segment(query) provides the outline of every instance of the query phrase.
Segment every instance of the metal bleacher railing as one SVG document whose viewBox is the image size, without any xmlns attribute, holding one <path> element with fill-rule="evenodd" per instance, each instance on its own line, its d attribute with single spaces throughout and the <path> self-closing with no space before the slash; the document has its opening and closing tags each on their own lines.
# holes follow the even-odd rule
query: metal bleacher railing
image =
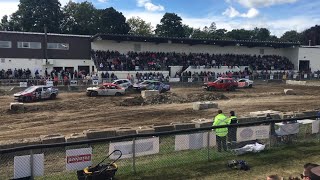
<svg viewBox="0 0 320 180">
<path fill-rule="evenodd" d="M 116 163 L 119 167 L 116 176 L 119 179 L 130 179 L 136 174 L 152 174 L 154 178 L 162 177 L 163 169 L 174 169 L 173 173 L 183 174 L 184 169 L 179 167 L 201 163 L 204 168 L 209 161 L 236 159 L 237 155 L 245 153 L 249 149 L 241 148 L 246 145 L 258 142 L 267 149 L 272 149 L 281 146 L 286 146 L 289 144 L 315 142 L 319 142 L 319 124 L 320 120 L 316 120 L 317 116 L 272 120 L 265 120 L 261 121 L 235 124 L 225 126 L 207 127 L 152 133 L 131 135 L 108 138 L 53 144 L 44 144 L 11 148 L 9 149 L 0 149 L 0 179 L 28 178 L 43 179 L 78 179 L 77 172 L 87 166 L 96 164 L 109 154 L 115 150 L 121 150 L 123 155 Z M 236 131 L 229 131 L 229 134 L 235 133 L 236 143 L 231 144 L 227 144 L 228 151 L 217 152 L 215 129 L 223 127 L 233 127 L 237 129 Z M 108 157 L 106 161 L 111 162 L 117 158 L 117 154 Z M 275 132 L 273 132 L 271 126 L 275 126 Z"/>
</svg>

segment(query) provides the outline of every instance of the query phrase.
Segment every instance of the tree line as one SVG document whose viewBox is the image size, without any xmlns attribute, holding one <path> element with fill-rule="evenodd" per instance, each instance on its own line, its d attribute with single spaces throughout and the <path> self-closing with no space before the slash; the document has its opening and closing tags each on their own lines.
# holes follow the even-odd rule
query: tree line
<svg viewBox="0 0 320 180">
<path fill-rule="evenodd" d="M 98 33 L 119 34 L 145 35 L 149 36 L 170 37 L 202 38 L 219 39 L 242 40 L 275 41 L 301 42 L 302 44 L 307 45 L 311 42 L 311 46 L 320 44 L 320 26 L 316 25 L 307 29 L 302 32 L 298 32 L 293 30 L 286 32 L 279 38 L 271 34 L 267 28 L 254 28 L 253 30 L 235 29 L 228 31 L 225 29 L 217 29 L 216 24 L 213 22 L 209 25 L 201 29 L 192 27 L 182 23 L 182 18 L 174 13 L 165 13 L 160 22 L 155 28 L 149 23 L 138 17 L 133 17 L 127 20 L 124 15 L 116 10 L 112 7 L 104 9 L 98 9 L 90 2 L 70 2 L 62 7 L 58 0 L 20 0 L 19 6 L 18 10 L 9 16 L 7 15 L 3 16 L 0 23 L 0 30 L 9 31 L 43 32 L 46 25 L 48 32 L 55 33 L 75 34 L 84 35 L 93 35 Z"/>
</svg>

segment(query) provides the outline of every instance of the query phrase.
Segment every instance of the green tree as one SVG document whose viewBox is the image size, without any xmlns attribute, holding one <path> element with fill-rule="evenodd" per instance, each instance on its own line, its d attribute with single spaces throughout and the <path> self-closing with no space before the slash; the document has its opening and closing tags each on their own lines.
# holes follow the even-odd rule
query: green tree
<svg viewBox="0 0 320 180">
<path fill-rule="evenodd" d="M 226 37 L 227 30 L 225 29 L 217 29 L 214 34 L 214 39 L 225 39 Z"/>
<path fill-rule="evenodd" d="M 86 34 L 92 35 L 97 33 L 97 21 L 98 19 L 97 14 L 98 10 L 94 7 L 92 3 L 86 1 L 79 3 L 74 2 L 70 1 L 66 6 L 64 6 L 62 10 L 63 14 L 63 19 L 61 24 L 61 28 L 63 33 L 76 34 L 83 34 L 88 35 Z"/>
<path fill-rule="evenodd" d="M 235 29 L 226 33 L 226 37 L 231 39 L 238 40 L 251 40 L 253 36 L 253 32 L 249 30 L 241 29 Z"/>
<path fill-rule="evenodd" d="M 252 32 L 253 37 L 251 38 L 254 40 L 262 41 L 266 41 L 270 39 L 270 34 L 271 34 L 269 30 L 265 28 L 258 28 L 256 27 Z"/>
<path fill-rule="evenodd" d="M 292 31 L 288 31 L 283 34 L 280 39 L 282 40 L 280 41 L 295 42 L 301 41 L 301 34 L 294 30 L 290 30 Z"/>
<path fill-rule="evenodd" d="M 48 28 L 48 32 L 60 32 L 60 24 L 62 16 L 62 13 L 60 7 L 61 6 L 59 1 L 57 0 L 20 0 L 20 2 L 18 10 L 16 13 L 16 21 L 20 23 L 21 29 L 24 31 L 38 32 L 42 32 L 45 24 Z"/>
<path fill-rule="evenodd" d="M 138 35 L 151 35 L 153 31 L 153 26 L 152 28 L 151 23 L 148 23 L 139 17 L 133 17 L 129 19 L 128 18 L 127 22 L 131 29 L 129 32 L 129 34 Z"/>
<path fill-rule="evenodd" d="M 126 19 L 122 13 L 117 11 L 112 7 L 101 10 L 99 10 L 98 28 L 98 32 L 100 33 L 117 34 L 129 34 L 127 33 L 131 30 L 127 22 L 126 24 Z"/>
<path fill-rule="evenodd" d="M 9 29 L 9 25 L 8 16 L 6 15 L 5 14 L 1 20 L 0 26 L 0 30 L 4 31 L 8 31 Z"/>
<path fill-rule="evenodd" d="M 182 23 L 182 19 L 177 14 L 173 13 L 165 13 L 159 24 L 156 27 L 155 33 L 159 36 L 164 37 L 185 37 L 185 34 L 184 29 Z"/>
</svg>

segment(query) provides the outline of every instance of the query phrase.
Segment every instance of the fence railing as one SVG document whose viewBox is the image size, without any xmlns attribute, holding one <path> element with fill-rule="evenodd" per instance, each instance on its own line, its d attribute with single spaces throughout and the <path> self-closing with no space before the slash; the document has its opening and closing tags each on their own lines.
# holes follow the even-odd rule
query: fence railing
<svg viewBox="0 0 320 180">
<path fill-rule="evenodd" d="M 95 165 L 115 150 L 121 150 L 123 155 L 116 163 L 119 166 L 116 175 L 119 179 L 129 179 L 134 173 L 145 174 L 151 174 L 155 177 L 161 177 L 161 169 L 174 169 L 174 173 L 183 174 L 184 169 L 180 167 L 197 163 L 205 163 L 211 160 L 221 160 L 236 159 L 237 155 L 245 153 L 249 150 L 241 147 L 245 145 L 257 142 L 261 143 L 267 149 L 295 143 L 319 141 L 319 124 L 320 120 L 316 120 L 317 116 L 263 121 L 211 127 L 206 127 L 180 130 L 152 133 L 131 135 L 98 139 L 63 143 L 33 145 L 0 150 L 0 179 L 15 179 L 27 177 L 37 177 L 37 179 L 78 179 L 77 172 L 90 165 Z M 230 132 L 225 136 L 216 136 L 215 130 L 219 128 L 228 128 Z M 117 158 L 119 154 L 114 154 L 105 161 L 110 163 Z"/>
</svg>

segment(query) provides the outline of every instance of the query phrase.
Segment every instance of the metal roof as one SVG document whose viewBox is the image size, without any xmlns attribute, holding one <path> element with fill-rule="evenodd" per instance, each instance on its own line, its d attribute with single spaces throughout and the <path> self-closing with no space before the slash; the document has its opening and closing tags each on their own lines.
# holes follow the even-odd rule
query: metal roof
<svg viewBox="0 0 320 180">
<path fill-rule="evenodd" d="M 291 47 L 300 46 L 300 42 L 286 42 L 266 41 L 244 40 L 237 40 L 221 39 L 217 39 L 195 38 L 188 38 L 182 37 L 184 38 L 174 37 L 168 37 L 146 36 L 132 35 L 114 34 L 97 34 L 91 38 L 92 41 L 107 40 L 112 40 L 120 42 L 127 41 L 146 42 L 157 43 L 155 44 L 166 43 L 185 44 L 194 45 L 201 44 L 208 45 L 231 46 L 236 46 L 259 47 L 263 47 L 284 48 L 289 48 Z"/>
<path fill-rule="evenodd" d="M 16 34 L 20 34 L 33 35 L 44 35 L 45 33 L 34 32 L 30 32 L 14 31 L 0 31 L 0 33 Z M 63 34 L 51 33 L 47 33 L 48 36 L 58 36 L 73 37 L 81 37 L 90 38 L 93 36 L 89 35 L 81 35 L 67 34 Z"/>
</svg>

